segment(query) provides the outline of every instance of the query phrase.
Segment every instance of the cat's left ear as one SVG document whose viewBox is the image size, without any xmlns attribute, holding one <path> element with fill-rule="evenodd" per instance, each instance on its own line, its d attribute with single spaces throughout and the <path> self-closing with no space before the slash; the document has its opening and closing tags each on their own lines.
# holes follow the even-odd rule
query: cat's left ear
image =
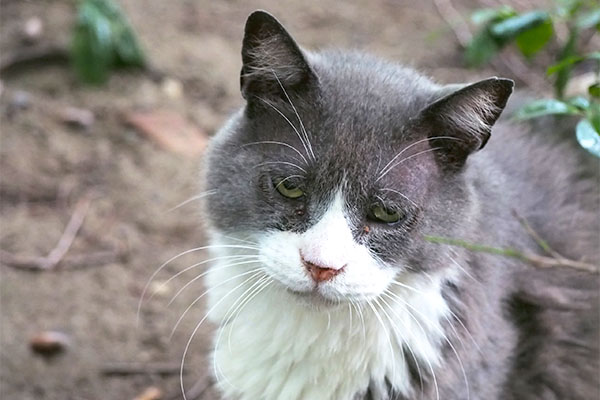
<svg viewBox="0 0 600 400">
<path fill-rule="evenodd" d="M 494 77 L 469 85 L 455 85 L 441 89 L 441 98 L 423 110 L 418 119 L 422 128 L 424 128 L 431 139 L 430 143 L 433 148 L 438 148 L 438 154 L 447 167 L 461 168 L 469 154 L 483 148 L 490 137 L 492 127 L 500 116 L 513 90 L 514 84 L 512 80 Z"/>
<path fill-rule="evenodd" d="M 240 78 L 242 96 L 248 100 L 252 100 L 253 96 L 284 96 L 283 91 L 299 87 L 315 77 L 302 51 L 288 32 L 272 15 L 262 10 L 258 10 L 252 13 L 248 18 L 246 23 L 242 49 L 242 57 L 243 65 Z"/>
</svg>

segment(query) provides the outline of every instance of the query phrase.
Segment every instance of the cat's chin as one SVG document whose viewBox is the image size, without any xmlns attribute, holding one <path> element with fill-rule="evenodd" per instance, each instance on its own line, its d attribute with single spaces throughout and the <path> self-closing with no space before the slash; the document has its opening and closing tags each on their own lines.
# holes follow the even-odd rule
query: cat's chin
<svg viewBox="0 0 600 400">
<path fill-rule="evenodd" d="M 347 307 L 349 299 L 339 296 L 333 297 L 319 287 L 315 287 L 313 290 L 307 291 L 300 291 L 292 289 L 288 287 L 284 287 L 285 290 L 297 303 L 312 309 L 321 310 L 330 310 L 341 307 Z M 353 300 L 359 304 L 362 300 L 355 300 Z"/>
<path fill-rule="evenodd" d="M 316 309 L 333 309 L 345 304 L 345 301 L 336 299 L 332 299 L 325 296 L 316 288 L 311 291 L 297 291 L 286 287 L 286 292 L 298 303 L 309 308 Z"/>
</svg>

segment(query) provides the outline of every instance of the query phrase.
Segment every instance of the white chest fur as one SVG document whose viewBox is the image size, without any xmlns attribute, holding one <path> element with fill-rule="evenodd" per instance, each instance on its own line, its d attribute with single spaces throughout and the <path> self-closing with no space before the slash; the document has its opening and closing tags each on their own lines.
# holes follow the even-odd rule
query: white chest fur
<svg viewBox="0 0 600 400">
<path fill-rule="evenodd" d="M 321 399 L 349 399 L 370 387 L 375 396 L 384 399 L 385 380 L 394 386 L 395 390 L 407 396 L 420 388 L 412 386 L 404 356 L 416 359 L 422 371 L 428 373 L 440 364 L 440 346 L 444 338 L 440 323 L 450 313 L 441 293 L 441 278 L 425 279 L 422 275 L 402 282 L 413 289 L 393 283 L 381 297 L 359 307 L 347 304 L 331 308 L 314 309 L 301 302 L 278 283 L 274 281 L 256 294 L 262 283 L 251 286 L 261 278 L 247 274 L 235 279 L 230 277 L 250 271 L 249 266 L 225 267 L 216 263 L 208 276 L 210 318 L 221 327 L 217 333 L 214 366 L 219 386 L 226 399 L 268 400 Z M 246 304 L 243 299 L 248 299 L 255 294 Z M 410 349 L 405 356 L 403 349 Z"/>
</svg>

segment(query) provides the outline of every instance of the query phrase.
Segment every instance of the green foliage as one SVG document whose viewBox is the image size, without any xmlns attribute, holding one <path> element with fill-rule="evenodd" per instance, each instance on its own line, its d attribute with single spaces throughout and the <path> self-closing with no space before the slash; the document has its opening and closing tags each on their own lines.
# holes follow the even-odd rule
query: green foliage
<svg viewBox="0 0 600 400">
<path fill-rule="evenodd" d="M 84 82 L 94 84 L 100 84 L 106 81 L 112 69 L 120 67 L 143 67 L 145 63 L 145 57 L 136 39 L 133 31 L 119 7 L 111 0 L 80 0 L 78 8 L 77 20 L 72 39 L 71 60 L 79 78 Z"/>
<path fill-rule="evenodd" d="M 580 120 L 576 128 L 576 137 L 580 144 L 593 154 L 600 157 L 600 51 L 582 54 L 578 46 L 582 35 L 593 35 L 600 30 L 600 3 L 596 0 L 555 0 L 555 7 L 551 10 L 536 10 L 520 13 L 508 6 L 503 6 L 497 9 L 483 9 L 475 11 L 470 19 L 481 27 L 465 50 L 465 58 L 468 65 L 478 67 L 488 63 L 503 48 L 514 43 L 525 58 L 530 59 L 547 46 L 553 40 L 560 48 L 556 62 L 546 68 L 546 75 L 553 80 L 556 99 L 540 99 L 528 104 L 516 113 L 516 119 L 534 118 L 549 115 L 572 115 L 579 116 Z M 565 99 L 565 89 L 570 79 L 573 68 L 581 62 L 594 64 L 596 69 L 596 81 L 588 87 L 587 97 L 581 96 Z M 568 37 L 562 44 L 555 33 L 554 27 L 556 23 L 565 24 L 568 30 Z"/>
</svg>

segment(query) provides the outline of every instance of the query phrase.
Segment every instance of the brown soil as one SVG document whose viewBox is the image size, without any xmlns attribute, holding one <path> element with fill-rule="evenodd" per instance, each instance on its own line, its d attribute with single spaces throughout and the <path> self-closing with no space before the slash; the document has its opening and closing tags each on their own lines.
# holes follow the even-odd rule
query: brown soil
<svg viewBox="0 0 600 400">
<path fill-rule="evenodd" d="M 493 75 L 494 71 L 464 71 L 456 38 L 430 1 L 357 0 L 343 3 L 332 0 L 310 2 L 177 0 L 121 0 L 155 69 L 182 84 L 183 95 L 169 95 L 162 80 L 143 72 L 125 72 L 113 75 L 107 85 L 96 89 L 80 85 L 66 64 L 49 60 L 7 72 L 2 78 L 0 152 L 0 248 L 18 256 L 44 256 L 55 247 L 78 201 L 89 192 L 95 193 L 82 227 L 62 266 L 53 271 L 35 272 L 11 266 L 5 257 L 0 267 L 1 281 L 0 398 L 5 399 L 132 399 L 150 386 L 158 386 L 167 398 L 181 398 L 178 374 L 104 375 L 101 371 L 111 362 L 137 362 L 151 367 L 155 363 L 179 363 L 189 336 L 206 311 L 201 303 L 193 307 L 169 342 L 169 333 L 181 313 L 203 291 L 202 282 L 195 282 L 168 308 L 168 300 L 197 273 L 190 270 L 162 289 L 159 285 L 182 269 L 206 257 L 201 251 L 174 261 L 157 275 L 151 289 L 161 289 L 153 299 L 145 301 L 136 328 L 136 309 L 144 285 L 155 270 L 171 256 L 205 243 L 199 226 L 202 218 L 193 202 L 173 211 L 168 210 L 197 193 L 200 160 L 164 151 L 123 122 L 123 113 L 129 110 L 170 110 L 185 116 L 210 136 L 234 109 L 243 103 L 238 90 L 239 52 L 245 18 L 253 9 L 264 8 L 278 16 L 302 44 L 311 49 L 326 46 L 358 48 L 415 66 L 443 82 L 465 81 Z M 4 61 L 27 50 L 20 31 L 25 20 L 36 15 L 44 21 L 44 32 L 36 46 L 67 46 L 74 15 L 75 0 L 35 1 L 4 0 L 1 4 L 0 60 Z M 199 329 L 186 362 L 185 384 L 189 388 L 196 382 L 209 383 L 210 325 Z M 30 350 L 30 338 L 45 330 L 59 330 L 70 337 L 66 352 L 46 358 Z M 93 111 L 96 121 L 86 129 L 68 126 L 56 115 L 68 105 Z M 82 266 L 68 259 L 116 249 L 125 250 L 125 258 Z M 466 1 L 456 1 L 464 16 L 477 5 Z M 199 398 L 217 398 L 210 387 Z"/>
</svg>

